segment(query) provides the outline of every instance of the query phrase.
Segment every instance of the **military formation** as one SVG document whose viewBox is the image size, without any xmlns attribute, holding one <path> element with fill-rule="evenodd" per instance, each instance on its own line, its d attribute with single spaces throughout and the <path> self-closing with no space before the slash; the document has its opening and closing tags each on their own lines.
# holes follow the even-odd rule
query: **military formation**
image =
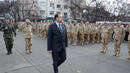
<svg viewBox="0 0 130 73">
<path fill-rule="evenodd" d="M 74 46 L 79 45 L 85 45 L 89 44 L 102 43 L 102 48 L 101 53 L 105 54 L 106 53 L 108 49 L 108 45 L 109 41 L 114 41 L 114 48 L 113 50 L 115 51 L 113 55 L 114 56 L 119 56 L 120 54 L 120 48 L 121 44 L 124 40 L 125 36 L 125 31 L 130 32 L 130 24 L 125 27 L 124 26 L 123 24 L 122 26 L 122 22 L 120 22 L 113 24 L 106 23 L 100 24 L 101 23 L 97 24 L 94 24 L 86 22 L 78 22 L 77 24 L 77 21 L 68 21 L 67 23 L 63 22 L 66 26 L 67 30 L 68 42 L 69 44 Z M 32 32 L 33 34 L 39 36 L 37 37 L 47 38 L 48 30 L 49 25 L 53 23 L 53 21 L 42 21 L 40 22 L 32 22 Z M 130 36 L 129 34 L 128 41 L 128 49 L 129 47 L 128 53 L 129 55 L 128 59 L 130 59 Z M 22 31 L 21 27 L 19 25 L 19 31 Z"/>
<path fill-rule="evenodd" d="M 100 24 L 102 23 L 96 24 L 94 24 L 86 22 L 68 21 L 67 23 L 63 22 L 64 25 L 65 23 L 67 30 L 68 42 L 69 44 L 74 46 L 79 45 L 85 45 L 89 44 L 102 43 L 102 48 L 101 53 L 105 54 L 106 53 L 108 49 L 108 45 L 109 41 L 114 41 L 114 48 L 113 50 L 115 51 L 113 55 L 114 56 L 119 56 L 120 54 L 120 47 L 122 43 L 124 40 L 125 36 L 125 32 L 129 32 L 130 33 L 130 24 L 129 24 L 126 26 L 122 25 L 122 22 L 120 22 L 113 24 L 106 23 Z M 25 22 L 20 22 L 18 23 L 18 27 L 19 31 L 23 31 L 26 44 L 25 49 L 27 54 L 32 53 L 32 49 L 31 51 L 32 45 L 32 36 L 33 34 L 39 37 L 43 38 L 47 38 L 48 36 L 48 29 L 49 25 L 53 23 L 53 21 L 42 21 L 38 22 L 36 21 L 32 22 L 28 19 L 27 18 Z M 13 46 L 13 32 L 15 37 L 16 36 L 15 27 L 9 26 L 8 28 L 6 27 L 1 30 L 5 32 L 4 36 L 5 38 L 5 42 L 7 50 L 7 54 L 11 54 L 12 53 L 11 49 Z M 126 59 L 130 59 L 130 35 L 128 37 L 128 51 L 129 57 Z M 6 36 L 7 33 L 8 35 L 9 33 L 10 37 Z M 10 30 L 11 32 L 7 31 Z M 10 40 L 8 39 L 9 37 L 10 39 Z M 6 26 L 6 23 L 5 24 Z"/>
</svg>

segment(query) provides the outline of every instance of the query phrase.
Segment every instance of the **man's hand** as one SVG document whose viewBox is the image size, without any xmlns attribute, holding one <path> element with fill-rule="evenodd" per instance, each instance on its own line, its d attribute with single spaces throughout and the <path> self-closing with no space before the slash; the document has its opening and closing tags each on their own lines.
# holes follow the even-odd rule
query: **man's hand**
<svg viewBox="0 0 130 73">
<path fill-rule="evenodd" d="M 48 51 L 49 54 L 53 54 L 52 53 L 51 49 L 50 51 Z"/>
<path fill-rule="evenodd" d="M 5 27 L 5 30 L 9 29 L 7 28 L 9 27 Z"/>
</svg>

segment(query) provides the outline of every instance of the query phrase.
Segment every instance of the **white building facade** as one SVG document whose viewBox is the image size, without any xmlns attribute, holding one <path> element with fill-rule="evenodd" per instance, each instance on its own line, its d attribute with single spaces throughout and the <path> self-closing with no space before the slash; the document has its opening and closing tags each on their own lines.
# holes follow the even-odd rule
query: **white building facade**
<svg viewBox="0 0 130 73">
<path fill-rule="evenodd" d="M 43 18 L 51 17 L 55 17 L 53 16 L 57 13 L 61 13 L 62 14 L 64 18 L 70 18 L 70 14 L 69 9 L 67 6 L 67 3 L 63 0 L 38 0 L 38 2 L 40 9 L 40 16 L 41 14 Z"/>
</svg>

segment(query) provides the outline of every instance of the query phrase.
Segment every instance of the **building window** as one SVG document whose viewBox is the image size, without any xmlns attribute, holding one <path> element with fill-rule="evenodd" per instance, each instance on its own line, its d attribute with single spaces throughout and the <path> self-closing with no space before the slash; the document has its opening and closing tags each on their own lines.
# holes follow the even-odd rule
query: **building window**
<svg viewBox="0 0 130 73">
<path fill-rule="evenodd" d="M 65 12 L 64 14 L 64 18 L 67 18 L 68 17 L 68 13 Z"/>
<path fill-rule="evenodd" d="M 54 3 L 50 3 L 50 7 L 54 8 Z"/>
<path fill-rule="evenodd" d="M 54 11 L 50 11 L 50 15 L 54 15 Z"/>
<path fill-rule="evenodd" d="M 61 12 L 57 12 L 57 14 L 61 14 Z"/>
<path fill-rule="evenodd" d="M 57 8 L 61 8 L 61 4 L 57 4 Z"/>
<path fill-rule="evenodd" d="M 68 6 L 66 5 L 64 5 L 64 9 L 68 9 Z"/>
<path fill-rule="evenodd" d="M 45 10 L 40 10 L 40 14 L 42 15 L 45 15 Z"/>
<path fill-rule="evenodd" d="M 46 6 L 46 2 L 41 1 L 40 4 L 40 6 Z"/>
</svg>

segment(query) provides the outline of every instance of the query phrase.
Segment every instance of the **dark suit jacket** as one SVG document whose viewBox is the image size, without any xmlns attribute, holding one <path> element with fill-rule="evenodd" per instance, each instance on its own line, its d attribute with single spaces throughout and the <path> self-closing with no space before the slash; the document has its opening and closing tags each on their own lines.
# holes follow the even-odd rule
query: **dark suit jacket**
<svg viewBox="0 0 130 73">
<path fill-rule="evenodd" d="M 62 26 L 63 32 L 61 33 L 56 23 L 53 23 L 55 24 L 51 24 L 49 27 L 48 32 L 48 38 L 47 49 L 48 51 L 52 50 L 54 52 L 59 52 L 63 50 L 64 49 L 65 50 L 68 45 L 67 34 L 66 27 L 63 23 Z"/>
</svg>

